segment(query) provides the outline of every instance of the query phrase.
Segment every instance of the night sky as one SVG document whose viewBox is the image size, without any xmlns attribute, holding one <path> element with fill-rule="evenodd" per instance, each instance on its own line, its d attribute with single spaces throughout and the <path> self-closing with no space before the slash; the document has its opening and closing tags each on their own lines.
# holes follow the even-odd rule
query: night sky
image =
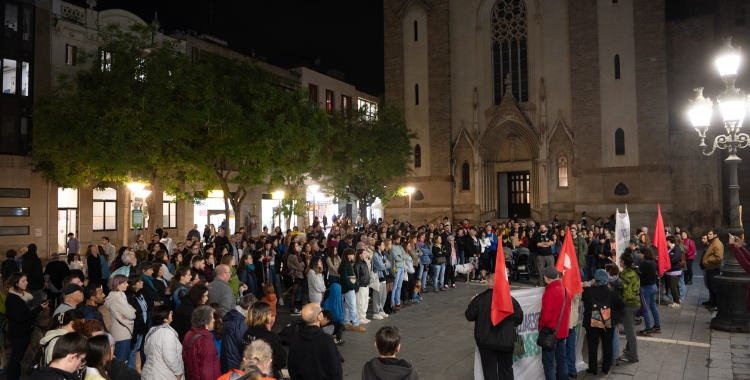
<svg viewBox="0 0 750 380">
<path fill-rule="evenodd" d="M 383 0 L 278 0 L 268 1 L 246 0 L 211 1 L 187 0 L 99 0 L 95 9 L 99 11 L 110 9 L 122 9 L 132 12 L 148 22 L 152 21 L 156 11 L 162 28 L 166 34 L 176 30 L 193 30 L 200 34 L 208 34 L 227 41 L 230 49 L 249 56 L 254 49 L 256 56 L 266 57 L 267 62 L 281 67 L 292 67 L 306 60 L 314 69 L 316 60 L 320 60 L 319 71 L 335 69 L 345 73 L 346 82 L 354 84 L 358 90 L 377 96 L 382 96 L 384 87 L 383 58 Z M 85 0 L 66 0 L 71 3 L 83 7 L 88 7 Z"/>
</svg>

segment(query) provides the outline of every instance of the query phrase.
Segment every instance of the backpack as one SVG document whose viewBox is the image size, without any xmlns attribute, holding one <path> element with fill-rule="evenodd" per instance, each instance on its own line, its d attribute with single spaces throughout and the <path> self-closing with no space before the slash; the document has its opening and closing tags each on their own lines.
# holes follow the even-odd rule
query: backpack
<svg viewBox="0 0 750 380">
<path fill-rule="evenodd" d="M 595 298 L 592 293 L 592 299 L 593 303 L 592 306 L 590 323 L 592 328 L 600 328 L 606 330 L 608 328 L 612 328 L 612 321 L 611 298 L 611 292 L 608 288 L 607 299 L 603 302 L 601 302 Z"/>
<path fill-rule="evenodd" d="M 292 338 L 295 333 L 299 330 L 299 326 L 305 321 L 299 320 L 288 323 L 278 334 L 281 339 L 282 345 L 289 346 Z"/>
<path fill-rule="evenodd" d="M 46 344 L 39 347 L 35 353 L 26 373 L 26 376 L 29 376 L 40 368 L 48 366 L 49 363 L 45 363 L 45 353 L 46 349 L 51 342 L 58 339 L 63 335 L 61 335 L 52 339 Z"/>
</svg>

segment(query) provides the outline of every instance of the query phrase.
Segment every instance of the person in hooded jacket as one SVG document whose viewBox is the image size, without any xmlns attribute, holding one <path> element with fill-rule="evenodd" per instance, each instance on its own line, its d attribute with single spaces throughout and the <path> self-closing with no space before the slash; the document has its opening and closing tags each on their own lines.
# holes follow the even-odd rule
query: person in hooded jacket
<svg viewBox="0 0 750 380">
<path fill-rule="evenodd" d="M 181 304 L 174 313 L 173 320 L 171 323 L 172 328 L 177 332 L 181 342 L 183 341 L 185 336 L 191 327 L 191 315 L 198 306 L 205 305 L 208 299 L 208 287 L 202 283 L 198 283 L 190 287 Z"/>
<path fill-rule="evenodd" d="M 232 369 L 239 369 L 242 363 L 242 354 L 244 346 L 243 339 L 247 329 L 246 320 L 249 308 L 253 304 L 257 301 L 257 297 L 252 294 L 247 294 L 240 298 L 239 304 L 233 309 L 226 313 L 222 319 L 223 323 L 220 360 L 221 372 L 225 373 Z"/>
<path fill-rule="evenodd" d="M 27 291 L 30 292 L 33 298 L 33 307 L 35 308 L 41 304 L 43 300 L 43 290 L 45 283 L 45 279 L 43 273 L 43 265 L 37 254 L 37 246 L 34 244 L 29 244 L 27 252 L 23 254 L 22 271 L 27 276 L 28 284 Z"/>
<path fill-rule="evenodd" d="M 302 318 L 305 323 L 299 326 L 299 330 L 295 332 L 291 339 L 287 366 L 291 380 L 343 380 L 343 371 L 341 363 L 341 357 L 332 338 L 320 328 L 321 310 L 319 305 L 311 303 L 304 307 L 301 313 Z"/>
<path fill-rule="evenodd" d="M 513 351 L 516 334 L 515 327 L 523 322 L 523 312 L 517 300 L 512 297 L 513 309 L 513 314 L 506 317 L 499 324 L 494 325 L 491 319 L 491 313 L 495 274 L 489 274 L 486 280 L 487 290 L 477 296 L 473 297 L 465 313 L 466 320 L 474 322 L 474 336 L 481 359 L 483 372 L 485 379 L 513 379 Z"/>
<path fill-rule="evenodd" d="M 401 345 L 400 346 L 401 335 L 399 329 L 394 326 L 384 326 L 379 329 L 375 336 L 376 341 L 375 345 L 379 353 L 379 357 L 372 359 L 364 365 L 362 372 L 362 380 L 379 380 L 383 379 L 398 380 L 418 380 L 419 378 L 417 371 L 410 363 L 403 359 L 396 358 L 396 354 L 400 351 Z"/>
<path fill-rule="evenodd" d="M 246 322 L 248 328 L 245 333 L 242 342 L 245 347 L 256 340 L 262 340 L 269 344 L 273 350 L 273 373 L 276 378 L 282 378 L 281 370 L 287 365 L 287 355 L 279 336 L 271 331 L 271 308 L 266 302 L 258 302 L 251 305 L 248 311 Z"/>
</svg>

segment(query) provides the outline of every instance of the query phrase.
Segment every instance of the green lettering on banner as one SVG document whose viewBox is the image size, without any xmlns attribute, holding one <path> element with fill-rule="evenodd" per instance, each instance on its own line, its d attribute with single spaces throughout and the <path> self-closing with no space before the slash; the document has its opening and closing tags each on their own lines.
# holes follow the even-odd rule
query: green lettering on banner
<svg viewBox="0 0 750 380">
<path fill-rule="evenodd" d="M 520 356 L 514 356 L 513 361 L 514 363 L 525 358 L 537 356 L 541 354 L 541 349 L 536 343 L 538 336 L 538 332 L 532 332 L 530 333 L 521 335 L 521 338 L 524 344 L 525 350 L 524 355 Z"/>
</svg>

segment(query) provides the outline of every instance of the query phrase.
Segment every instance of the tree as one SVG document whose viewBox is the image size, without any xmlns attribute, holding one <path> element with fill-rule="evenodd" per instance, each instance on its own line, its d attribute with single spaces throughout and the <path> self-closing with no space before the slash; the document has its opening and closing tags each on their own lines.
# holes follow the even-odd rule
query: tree
<svg viewBox="0 0 750 380">
<path fill-rule="evenodd" d="M 378 198 L 385 204 L 394 197 L 402 192 L 400 187 L 388 189 L 387 185 L 393 180 L 411 174 L 412 149 L 410 140 L 416 138 L 415 134 L 408 128 L 399 109 L 388 104 L 381 103 L 375 117 L 369 117 L 361 110 L 352 114 L 342 113 L 334 115 L 331 121 L 332 131 L 331 136 L 325 145 L 320 164 L 313 171 L 314 175 L 321 183 L 323 188 L 332 195 L 341 198 L 355 197 L 357 199 L 361 218 L 366 221 L 366 209 Z"/>
<path fill-rule="evenodd" d="M 135 180 L 147 180 L 155 190 L 166 189 L 181 198 L 191 200 L 201 196 L 202 192 L 182 191 L 184 184 L 197 176 L 191 154 L 192 146 L 191 137 L 183 127 L 185 100 L 197 91 L 194 85 L 186 81 L 192 68 L 188 59 L 179 52 L 179 46 L 170 42 L 156 40 L 157 33 L 154 27 L 135 24 L 124 30 L 117 25 L 106 26 L 99 31 L 101 42 L 99 49 L 79 52 L 79 65 L 84 67 L 73 76 L 62 75 L 57 78 L 57 84 L 51 93 L 38 99 L 33 116 L 34 121 L 32 159 L 34 169 L 62 187 L 83 187 L 115 185 Z M 161 207 L 156 207 L 153 201 L 156 190 L 147 200 L 149 213 L 153 218 L 161 214 Z M 155 223 L 150 223 L 149 234 L 153 233 Z"/>
</svg>

